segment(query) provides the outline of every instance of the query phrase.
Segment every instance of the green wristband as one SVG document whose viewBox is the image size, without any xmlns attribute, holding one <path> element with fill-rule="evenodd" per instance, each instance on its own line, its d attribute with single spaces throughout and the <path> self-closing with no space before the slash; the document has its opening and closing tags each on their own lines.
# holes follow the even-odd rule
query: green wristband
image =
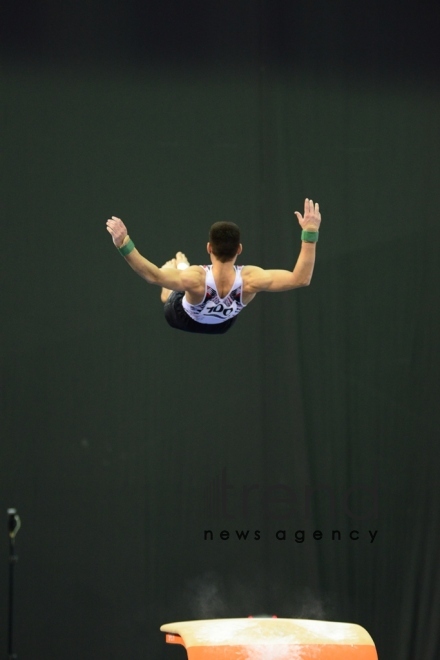
<svg viewBox="0 0 440 660">
<path fill-rule="evenodd" d="M 312 232 L 310 231 L 303 230 L 301 234 L 301 240 L 307 242 L 312 243 L 316 243 L 318 240 L 319 235 L 319 231 Z"/>
<path fill-rule="evenodd" d="M 118 248 L 119 253 L 124 257 L 130 254 L 135 248 L 135 246 L 132 240 L 130 239 L 127 244 L 122 247 Z"/>
</svg>

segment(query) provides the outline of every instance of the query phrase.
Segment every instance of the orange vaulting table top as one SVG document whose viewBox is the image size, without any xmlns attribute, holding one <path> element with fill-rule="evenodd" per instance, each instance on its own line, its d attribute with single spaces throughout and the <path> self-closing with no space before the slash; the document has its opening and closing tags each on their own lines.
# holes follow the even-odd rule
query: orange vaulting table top
<svg viewBox="0 0 440 660">
<path fill-rule="evenodd" d="M 186 648 L 189 660 L 355 660 L 377 660 L 377 654 L 373 640 L 365 629 L 355 624 L 299 619 L 267 618 L 238 618 L 189 621 L 161 625 L 161 631 L 166 632 L 166 643 L 181 644 Z"/>
</svg>

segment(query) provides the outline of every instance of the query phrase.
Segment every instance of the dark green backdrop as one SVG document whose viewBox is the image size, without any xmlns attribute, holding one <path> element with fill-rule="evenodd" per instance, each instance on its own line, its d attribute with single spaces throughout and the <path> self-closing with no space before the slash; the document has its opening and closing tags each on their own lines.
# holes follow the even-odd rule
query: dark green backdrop
<svg viewBox="0 0 440 660">
<path fill-rule="evenodd" d="M 438 384 L 439 170 L 438 7 L 412 2 L 252 2 L 84 2 L 4 5 L 0 22 L 1 84 L 2 271 L 0 501 L 6 518 L 0 552 L 0 641 L 6 655 L 7 507 L 17 506 L 24 525 L 17 538 L 15 647 L 20 658 L 184 658 L 182 648 L 166 647 L 158 626 L 174 620 L 266 614 L 359 622 L 373 635 L 381 660 L 436 660 L 440 655 L 439 512 Z M 191 336 L 171 330 L 163 321 L 159 293 L 134 275 L 114 249 L 104 223 L 111 214 L 121 215 L 141 252 L 159 265 L 182 249 L 194 263 L 204 262 L 208 225 L 221 218 L 236 221 L 243 230 L 243 263 L 291 269 L 300 250 L 299 229 L 293 213 L 308 195 L 320 202 L 323 220 L 316 270 L 310 289 L 258 297 L 225 337 Z M 247 540 L 238 540 L 234 530 L 251 530 Z M 274 538 L 278 529 L 287 532 L 285 541 Z M 212 530 L 215 540 L 204 540 L 204 530 Z"/>
</svg>

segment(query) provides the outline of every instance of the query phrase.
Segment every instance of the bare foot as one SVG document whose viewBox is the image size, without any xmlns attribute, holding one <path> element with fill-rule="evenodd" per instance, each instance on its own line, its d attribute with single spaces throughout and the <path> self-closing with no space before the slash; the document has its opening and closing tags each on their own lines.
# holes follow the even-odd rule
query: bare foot
<svg viewBox="0 0 440 660">
<path fill-rule="evenodd" d="M 181 252 L 177 252 L 176 255 L 175 262 L 176 260 L 176 266 L 178 269 L 182 269 L 182 270 L 190 266 L 190 264 L 185 254 Z"/>
<path fill-rule="evenodd" d="M 166 302 L 169 296 L 172 292 L 171 290 L 164 288 L 162 288 L 161 293 L 161 300 L 164 304 Z M 161 268 L 177 268 L 177 263 L 176 258 L 173 258 L 165 263 Z"/>
</svg>

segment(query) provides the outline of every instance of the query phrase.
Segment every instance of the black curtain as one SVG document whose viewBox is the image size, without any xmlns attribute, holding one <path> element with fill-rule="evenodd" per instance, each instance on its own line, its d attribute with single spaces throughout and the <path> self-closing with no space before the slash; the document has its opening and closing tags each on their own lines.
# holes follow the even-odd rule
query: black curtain
<svg viewBox="0 0 440 660">
<path fill-rule="evenodd" d="M 439 175 L 438 7 L 430 3 L 274 2 L 93 2 L 4 4 L 0 20 L 2 156 L 2 273 L 0 502 L 5 514 L 4 539 L 0 546 L 0 620 L 7 621 L 8 554 L 6 508 L 16 506 L 24 524 L 17 538 L 15 641 L 19 658 L 184 658 L 184 649 L 166 646 L 159 625 L 178 620 L 263 614 L 357 622 L 371 633 L 381 658 L 435 660 L 439 655 L 440 592 L 438 575 L 439 523 L 438 373 Z M 182 249 L 193 263 L 205 263 L 208 226 L 220 218 L 236 221 L 244 233 L 242 263 L 292 269 L 300 249 L 300 231 L 293 213 L 307 196 L 319 201 L 324 216 L 312 286 L 294 292 L 259 295 L 225 337 L 205 337 L 176 332 L 165 324 L 158 290 L 136 277 L 114 249 L 104 223 L 112 214 L 122 216 L 139 251 L 159 265 Z M 6 624 L 0 627 L 0 641 L 6 650 Z"/>
</svg>

